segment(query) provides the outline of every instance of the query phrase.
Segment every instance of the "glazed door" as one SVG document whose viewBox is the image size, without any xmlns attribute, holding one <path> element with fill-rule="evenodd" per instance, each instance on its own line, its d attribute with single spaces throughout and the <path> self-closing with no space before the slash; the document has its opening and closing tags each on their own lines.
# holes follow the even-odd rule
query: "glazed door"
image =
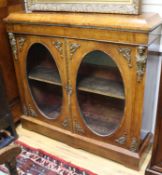
<svg viewBox="0 0 162 175">
<path fill-rule="evenodd" d="M 106 142 L 111 142 L 118 145 L 131 149 L 131 137 L 130 139 L 131 124 L 135 93 L 135 77 L 133 65 L 133 60 L 126 58 L 125 53 L 127 50 L 129 57 L 132 57 L 133 52 L 129 52 L 132 48 L 126 46 L 122 46 L 118 45 L 99 42 L 86 41 L 76 40 L 68 40 L 67 42 L 69 57 L 69 69 L 71 88 L 73 90 L 72 97 L 72 107 L 73 129 L 75 133 L 91 138 Z"/>
<path fill-rule="evenodd" d="M 36 117 L 43 121 L 46 121 L 47 123 L 56 125 L 65 129 L 71 130 L 69 110 L 67 106 L 67 100 L 66 92 L 64 87 L 66 84 L 66 72 L 64 67 L 65 63 L 64 51 L 60 47 L 64 45 L 64 41 L 60 39 L 50 37 L 22 36 L 18 36 L 17 41 L 19 57 L 18 59 L 21 76 L 23 87 L 25 103 L 23 107 L 24 107 L 24 113 L 29 116 Z"/>
</svg>

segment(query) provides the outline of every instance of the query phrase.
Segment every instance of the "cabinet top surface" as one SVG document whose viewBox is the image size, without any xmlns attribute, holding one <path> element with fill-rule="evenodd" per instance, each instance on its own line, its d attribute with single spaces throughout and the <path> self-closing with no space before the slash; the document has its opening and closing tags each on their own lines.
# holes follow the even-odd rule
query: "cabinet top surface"
<svg viewBox="0 0 162 175">
<path fill-rule="evenodd" d="M 108 14 L 76 13 L 65 13 L 61 12 L 45 13 L 38 12 L 36 13 L 32 13 L 28 14 L 23 12 L 18 12 L 16 13 L 11 13 L 5 20 L 6 23 L 19 23 L 43 25 L 57 25 L 71 27 L 87 27 L 92 28 L 90 27 L 97 28 L 108 28 L 122 30 L 142 31 L 149 32 L 162 23 L 162 20 L 158 14 L 154 13 L 146 13 L 139 15 L 124 15 Z"/>
</svg>

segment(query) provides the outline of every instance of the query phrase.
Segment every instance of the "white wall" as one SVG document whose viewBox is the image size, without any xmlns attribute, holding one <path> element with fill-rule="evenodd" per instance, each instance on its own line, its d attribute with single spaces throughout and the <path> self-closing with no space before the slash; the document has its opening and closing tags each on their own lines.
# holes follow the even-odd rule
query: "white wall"
<svg viewBox="0 0 162 175">
<path fill-rule="evenodd" d="M 161 67 L 161 60 L 154 59 L 148 58 L 147 71 L 146 76 L 147 74 L 146 81 L 145 99 L 144 110 L 143 129 L 141 134 L 143 135 L 149 131 L 151 130 L 154 134 L 154 130 L 156 117 L 157 101 L 158 97 L 159 83 Z M 154 12 L 159 13 L 159 14 L 162 18 L 162 0 L 142 0 L 142 12 Z M 162 51 L 162 36 L 161 39 L 161 44 L 160 51 Z"/>
<path fill-rule="evenodd" d="M 154 12 L 159 13 L 159 14 L 162 18 L 162 0 L 142 0 L 142 12 Z M 160 49 L 162 52 L 162 36 L 161 39 L 161 45 Z"/>
</svg>

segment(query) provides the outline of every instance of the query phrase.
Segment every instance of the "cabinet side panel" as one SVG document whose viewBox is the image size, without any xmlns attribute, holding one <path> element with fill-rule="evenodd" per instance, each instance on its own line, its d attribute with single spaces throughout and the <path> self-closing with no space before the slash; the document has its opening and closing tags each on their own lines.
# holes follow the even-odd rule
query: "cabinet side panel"
<svg viewBox="0 0 162 175">
<path fill-rule="evenodd" d="M 148 56 L 146 74 L 146 81 L 145 92 L 144 103 L 143 122 L 141 134 L 143 137 L 148 131 L 152 131 L 150 132 L 154 133 L 154 128 L 156 115 L 157 103 L 159 87 L 160 74 L 161 68 L 161 58 L 159 58 L 158 54 L 159 48 L 160 38 L 153 43 L 149 46 L 148 51 L 149 49 Z"/>
</svg>

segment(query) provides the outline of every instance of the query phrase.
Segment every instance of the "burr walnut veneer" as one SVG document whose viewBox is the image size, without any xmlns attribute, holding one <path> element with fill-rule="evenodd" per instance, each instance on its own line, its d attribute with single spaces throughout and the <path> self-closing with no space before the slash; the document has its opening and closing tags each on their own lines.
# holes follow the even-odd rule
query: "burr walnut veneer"
<svg viewBox="0 0 162 175">
<path fill-rule="evenodd" d="M 91 152 L 119 162 L 133 168 L 138 169 L 143 160 L 145 151 L 150 141 L 151 134 L 147 133 L 145 137 L 141 137 L 141 132 L 143 112 L 145 77 L 147 58 L 154 53 L 152 48 L 155 44 L 159 44 L 159 28 L 161 21 L 157 14 L 150 13 L 137 16 L 103 14 L 73 13 L 37 13 L 27 14 L 23 13 L 12 13 L 5 20 L 13 53 L 13 57 L 24 111 L 22 118 L 23 127 L 27 128 L 63 142 L 77 148 L 81 148 Z"/>
</svg>

